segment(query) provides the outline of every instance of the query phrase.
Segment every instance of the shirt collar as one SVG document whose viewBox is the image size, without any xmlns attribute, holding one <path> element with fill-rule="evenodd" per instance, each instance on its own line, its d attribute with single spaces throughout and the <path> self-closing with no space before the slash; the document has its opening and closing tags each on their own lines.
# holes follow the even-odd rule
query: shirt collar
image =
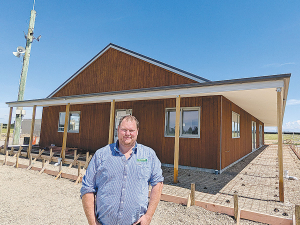
<svg viewBox="0 0 300 225">
<path fill-rule="evenodd" d="M 117 153 L 122 154 L 119 149 L 119 140 L 117 140 L 115 144 L 114 149 Z M 133 148 L 132 150 L 135 154 L 137 151 L 137 142 L 136 142 L 134 147 Z"/>
</svg>

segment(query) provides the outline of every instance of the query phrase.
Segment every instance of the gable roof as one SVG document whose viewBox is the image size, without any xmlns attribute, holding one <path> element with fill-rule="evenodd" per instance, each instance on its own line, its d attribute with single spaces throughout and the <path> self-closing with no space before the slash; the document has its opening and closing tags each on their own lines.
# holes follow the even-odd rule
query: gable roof
<svg viewBox="0 0 300 225">
<path fill-rule="evenodd" d="M 159 61 L 143 55 L 127 49 L 111 43 L 108 45 L 95 56 L 88 62 L 76 72 L 62 84 L 50 94 L 47 98 L 51 98 L 52 97 L 60 90 L 65 86 L 78 75 L 85 69 L 102 55 L 108 50 L 111 48 L 115 49 L 119 51 L 127 54 L 147 62 L 162 68 L 180 75 L 193 80 L 200 83 L 209 82 L 211 81 L 209 80 L 204 78 L 188 72 L 169 65 Z"/>
</svg>

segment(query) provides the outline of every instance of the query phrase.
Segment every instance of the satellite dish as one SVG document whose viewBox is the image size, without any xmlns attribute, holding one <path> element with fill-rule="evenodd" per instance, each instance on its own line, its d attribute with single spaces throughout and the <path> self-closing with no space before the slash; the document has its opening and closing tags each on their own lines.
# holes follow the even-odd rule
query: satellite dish
<svg viewBox="0 0 300 225">
<path fill-rule="evenodd" d="M 14 55 L 19 58 L 21 54 L 25 53 L 25 48 L 21 46 L 17 47 L 17 52 L 13 52 Z"/>
</svg>

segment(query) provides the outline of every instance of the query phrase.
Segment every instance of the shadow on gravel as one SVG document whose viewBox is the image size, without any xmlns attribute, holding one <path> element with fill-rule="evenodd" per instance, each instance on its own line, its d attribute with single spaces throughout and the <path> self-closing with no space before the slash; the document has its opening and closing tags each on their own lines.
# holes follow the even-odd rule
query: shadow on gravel
<svg viewBox="0 0 300 225">
<path fill-rule="evenodd" d="M 167 167 L 162 167 L 164 179 L 164 184 L 170 185 L 177 186 L 184 188 L 190 189 L 191 183 L 195 183 L 196 192 L 197 191 L 212 194 L 216 194 L 234 178 L 238 174 L 269 145 L 265 145 L 251 154 L 247 157 L 242 160 L 226 170 L 221 174 L 217 175 L 192 169 L 179 169 L 178 174 L 178 184 L 173 183 L 174 176 L 173 173 L 174 172 L 173 168 Z"/>
</svg>

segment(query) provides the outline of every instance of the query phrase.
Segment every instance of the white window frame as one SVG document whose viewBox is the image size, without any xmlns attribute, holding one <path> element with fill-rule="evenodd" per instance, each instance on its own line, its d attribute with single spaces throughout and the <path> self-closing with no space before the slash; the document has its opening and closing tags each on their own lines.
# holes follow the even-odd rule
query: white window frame
<svg viewBox="0 0 300 225">
<path fill-rule="evenodd" d="M 180 131 L 179 136 L 181 138 L 200 138 L 200 121 L 201 111 L 201 107 L 181 107 L 180 110 L 180 120 L 179 129 Z M 183 112 L 186 111 L 198 111 L 198 134 L 194 135 L 192 134 L 184 134 L 182 133 L 183 119 Z M 168 115 L 168 112 L 171 111 L 176 112 L 176 108 L 166 108 L 165 111 L 165 127 L 164 136 L 167 137 L 175 137 L 175 133 L 174 135 L 171 135 L 167 134 Z"/>
<path fill-rule="evenodd" d="M 232 133 L 232 138 L 240 138 L 240 114 L 236 113 L 237 112 L 232 111 L 232 121 L 231 125 Z M 234 119 L 238 120 L 237 121 L 236 125 L 233 126 L 233 123 L 235 123 Z M 235 117 L 237 118 L 234 118 Z"/>
<path fill-rule="evenodd" d="M 70 111 L 69 114 L 68 129 L 68 131 L 66 132 L 71 133 L 79 133 L 80 127 L 80 118 L 81 112 L 79 111 Z M 74 113 L 75 115 L 75 113 L 79 114 L 79 129 L 77 130 L 70 130 L 70 114 L 71 114 Z M 67 112 L 59 112 L 58 128 L 58 132 L 64 132 L 64 123 L 63 126 L 60 126 L 59 122 L 61 114 L 65 114 Z"/>
</svg>

